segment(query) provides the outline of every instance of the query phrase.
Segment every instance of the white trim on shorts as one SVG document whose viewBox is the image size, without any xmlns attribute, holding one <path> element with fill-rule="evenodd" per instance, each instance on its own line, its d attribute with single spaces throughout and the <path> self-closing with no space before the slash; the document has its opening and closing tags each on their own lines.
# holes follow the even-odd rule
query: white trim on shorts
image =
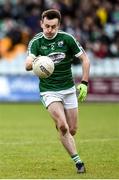
<svg viewBox="0 0 119 180">
<path fill-rule="evenodd" d="M 78 107 L 78 103 L 76 93 L 76 89 L 74 85 L 73 87 L 65 90 L 57 91 L 53 91 L 41 92 L 41 100 L 45 107 L 47 108 L 51 103 L 56 102 L 62 102 L 62 105 L 63 103 L 65 109 L 71 109 L 76 108 Z"/>
</svg>

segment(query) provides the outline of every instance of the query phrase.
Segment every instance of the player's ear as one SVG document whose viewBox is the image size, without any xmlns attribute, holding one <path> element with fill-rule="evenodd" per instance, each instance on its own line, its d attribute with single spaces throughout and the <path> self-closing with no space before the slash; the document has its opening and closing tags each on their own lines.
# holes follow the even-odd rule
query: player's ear
<svg viewBox="0 0 119 180">
<path fill-rule="evenodd" d="M 43 21 L 41 19 L 40 23 L 41 29 L 43 26 Z"/>
<path fill-rule="evenodd" d="M 58 28 L 60 28 L 60 24 L 61 25 L 59 21 L 58 26 Z"/>
</svg>

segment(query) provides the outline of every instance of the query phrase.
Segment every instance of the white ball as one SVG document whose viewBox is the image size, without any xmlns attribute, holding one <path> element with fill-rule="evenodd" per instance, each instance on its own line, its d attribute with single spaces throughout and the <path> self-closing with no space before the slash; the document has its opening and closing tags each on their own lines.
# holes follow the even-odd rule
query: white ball
<svg viewBox="0 0 119 180">
<path fill-rule="evenodd" d="M 40 56 L 36 58 L 33 63 L 33 70 L 34 74 L 41 78 L 47 78 L 48 77 L 53 73 L 54 69 L 54 63 L 51 59 L 50 57 L 46 56 Z"/>
</svg>

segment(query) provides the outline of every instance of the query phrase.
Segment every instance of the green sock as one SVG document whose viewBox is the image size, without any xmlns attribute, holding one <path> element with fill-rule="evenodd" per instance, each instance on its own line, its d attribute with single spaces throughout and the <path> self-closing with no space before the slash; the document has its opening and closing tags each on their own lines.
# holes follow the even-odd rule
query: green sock
<svg viewBox="0 0 119 180">
<path fill-rule="evenodd" d="M 75 163 L 76 164 L 80 162 L 81 164 L 82 161 L 79 156 L 80 155 L 76 154 L 70 157 L 72 158 L 72 159 Z"/>
</svg>

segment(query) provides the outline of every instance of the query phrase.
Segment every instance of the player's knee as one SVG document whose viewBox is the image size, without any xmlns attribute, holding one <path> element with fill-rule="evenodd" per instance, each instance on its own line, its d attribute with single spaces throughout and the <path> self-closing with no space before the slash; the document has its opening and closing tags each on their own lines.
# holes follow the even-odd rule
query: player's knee
<svg viewBox="0 0 119 180">
<path fill-rule="evenodd" d="M 61 124 L 59 128 L 63 136 L 64 135 L 65 135 L 68 130 L 68 127 L 64 124 L 62 124 L 62 126 Z"/>
<path fill-rule="evenodd" d="M 70 133 L 73 137 L 76 133 L 77 129 L 76 127 L 74 128 L 70 128 L 69 131 L 70 129 Z"/>
</svg>

